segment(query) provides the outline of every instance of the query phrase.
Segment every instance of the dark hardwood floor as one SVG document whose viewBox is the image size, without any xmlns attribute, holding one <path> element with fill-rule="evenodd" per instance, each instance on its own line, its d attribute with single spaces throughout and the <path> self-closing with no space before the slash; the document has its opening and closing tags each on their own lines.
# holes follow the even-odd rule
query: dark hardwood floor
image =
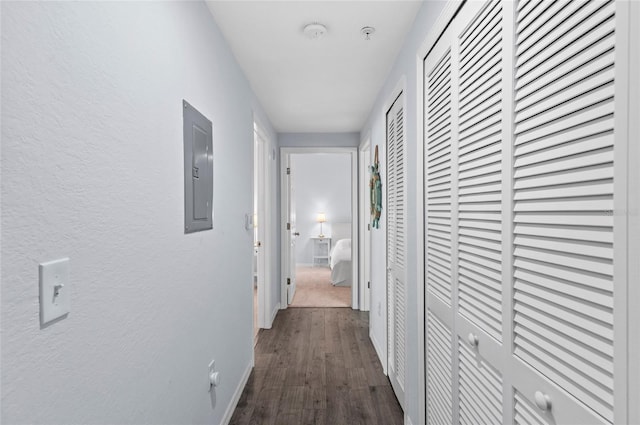
<svg viewBox="0 0 640 425">
<path fill-rule="evenodd" d="M 403 414 L 368 336 L 368 314 L 346 308 L 290 308 L 279 312 L 271 330 L 261 330 L 255 350 L 255 367 L 250 377 L 231 420 L 232 425 L 248 424 L 255 425 L 368 425 L 372 424 L 391 425 L 403 423 Z"/>
</svg>

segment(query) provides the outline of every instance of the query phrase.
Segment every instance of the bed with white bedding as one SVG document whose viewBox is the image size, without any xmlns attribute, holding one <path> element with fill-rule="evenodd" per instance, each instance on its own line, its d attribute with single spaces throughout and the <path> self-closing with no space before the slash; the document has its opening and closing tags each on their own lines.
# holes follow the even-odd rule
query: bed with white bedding
<svg viewBox="0 0 640 425">
<path fill-rule="evenodd" d="M 352 256 L 350 223 L 334 223 L 332 227 L 332 233 L 333 247 L 330 254 L 331 281 L 334 286 L 352 286 Z"/>
</svg>

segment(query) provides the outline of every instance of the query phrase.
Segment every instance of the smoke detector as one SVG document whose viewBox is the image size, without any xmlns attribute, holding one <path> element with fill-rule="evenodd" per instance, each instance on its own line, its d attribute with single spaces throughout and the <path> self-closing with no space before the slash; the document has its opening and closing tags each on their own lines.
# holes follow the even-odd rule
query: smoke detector
<svg viewBox="0 0 640 425">
<path fill-rule="evenodd" d="M 323 37 L 327 31 L 326 26 L 318 23 L 313 23 L 305 26 L 303 31 L 306 36 L 311 39 L 319 39 Z"/>
<path fill-rule="evenodd" d="M 361 33 L 365 40 L 369 40 L 371 39 L 371 35 L 375 33 L 375 29 L 374 27 L 366 26 L 361 29 Z"/>
</svg>

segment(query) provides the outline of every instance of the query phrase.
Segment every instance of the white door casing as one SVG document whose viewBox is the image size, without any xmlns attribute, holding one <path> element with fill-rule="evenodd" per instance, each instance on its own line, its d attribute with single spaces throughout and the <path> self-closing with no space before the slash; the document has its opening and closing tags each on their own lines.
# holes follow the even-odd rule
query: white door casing
<svg viewBox="0 0 640 425">
<path fill-rule="evenodd" d="M 368 138 L 360 148 L 359 155 L 360 159 L 359 164 L 359 211 L 360 215 L 359 230 L 359 239 L 360 269 L 359 273 L 360 299 L 359 307 L 361 311 L 370 311 L 370 210 L 370 192 L 369 185 L 371 158 L 370 157 L 370 142 Z"/>
<path fill-rule="evenodd" d="M 466 2 L 424 60 L 424 133 L 426 340 L 427 423 L 627 423 L 627 242 L 626 199 L 627 195 L 628 103 L 622 100 L 627 86 L 626 62 L 629 13 L 627 2 L 600 1 L 582 2 Z"/>
<path fill-rule="evenodd" d="M 289 291 L 286 283 L 289 276 L 293 276 L 293 285 L 295 285 L 295 259 L 291 259 L 295 252 L 295 246 L 291 247 L 291 236 L 296 231 L 287 230 L 288 211 L 291 207 L 289 201 L 291 197 L 289 187 L 290 177 L 287 173 L 287 168 L 290 168 L 292 154 L 309 154 L 336 153 L 349 154 L 351 158 L 351 237 L 353 241 L 358 241 L 359 228 L 358 230 L 359 217 L 357 213 L 358 203 L 358 163 L 357 148 L 295 147 L 281 147 L 280 152 L 280 162 L 281 212 L 281 244 L 282 248 L 281 267 L 281 277 L 282 281 L 281 292 L 281 309 L 286 308 L 289 303 Z M 358 283 L 359 262 L 358 244 L 352 244 L 352 282 Z M 358 284 L 353 284 L 352 289 L 352 309 L 358 309 Z M 295 224 L 295 215 L 293 219 Z"/>
<path fill-rule="evenodd" d="M 258 123 L 254 122 L 254 170 L 255 176 L 254 181 L 255 201 L 254 209 L 255 231 L 254 242 L 260 242 L 260 246 L 256 247 L 257 253 L 258 297 L 258 328 L 271 328 L 271 313 L 267 307 L 271 305 L 270 295 L 272 282 L 271 275 L 271 269 L 274 256 L 271 223 L 271 211 L 273 207 L 271 200 L 269 183 L 271 179 L 272 166 L 269 160 L 268 144 L 268 138 Z"/>
<path fill-rule="evenodd" d="M 291 155 L 283 155 L 283 177 L 285 190 L 283 193 L 283 233 L 285 236 L 283 243 L 284 270 L 283 277 L 286 281 L 286 305 L 290 305 L 295 294 L 296 284 L 296 267 L 295 248 L 297 236 L 296 225 L 295 198 L 294 173 L 292 166 Z"/>
</svg>

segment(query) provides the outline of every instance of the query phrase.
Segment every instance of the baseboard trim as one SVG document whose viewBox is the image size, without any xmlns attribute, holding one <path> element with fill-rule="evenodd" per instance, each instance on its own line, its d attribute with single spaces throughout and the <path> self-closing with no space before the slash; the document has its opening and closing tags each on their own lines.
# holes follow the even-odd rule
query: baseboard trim
<svg viewBox="0 0 640 425">
<path fill-rule="evenodd" d="M 268 329 L 271 329 L 276 316 L 281 307 L 280 303 L 277 303 L 271 313 L 270 320 L 266 327 L 264 328 Z"/>
<path fill-rule="evenodd" d="M 408 414 L 405 411 L 404 418 L 404 424 L 407 425 L 413 425 L 413 424 Z"/>
<path fill-rule="evenodd" d="M 370 331 L 369 336 L 371 341 L 378 356 L 380 362 L 382 366 L 383 372 L 386 376 L 388 376 L 387 369 L 386 358 L 387 357 L 382 355 L 383 351 L 381 349 L 380 345 L 374 336 L 375 335 L 371 332 Z"/>
<path fill-rule="evenodd" d="M 229 405 L 228 406 L 222 419 L 221 424 L 228 425 L 230 422 L 237 405 L 246 385 L 253 368 L 253 360 L 248 365 L 234 394 Z"/>
</svg>

